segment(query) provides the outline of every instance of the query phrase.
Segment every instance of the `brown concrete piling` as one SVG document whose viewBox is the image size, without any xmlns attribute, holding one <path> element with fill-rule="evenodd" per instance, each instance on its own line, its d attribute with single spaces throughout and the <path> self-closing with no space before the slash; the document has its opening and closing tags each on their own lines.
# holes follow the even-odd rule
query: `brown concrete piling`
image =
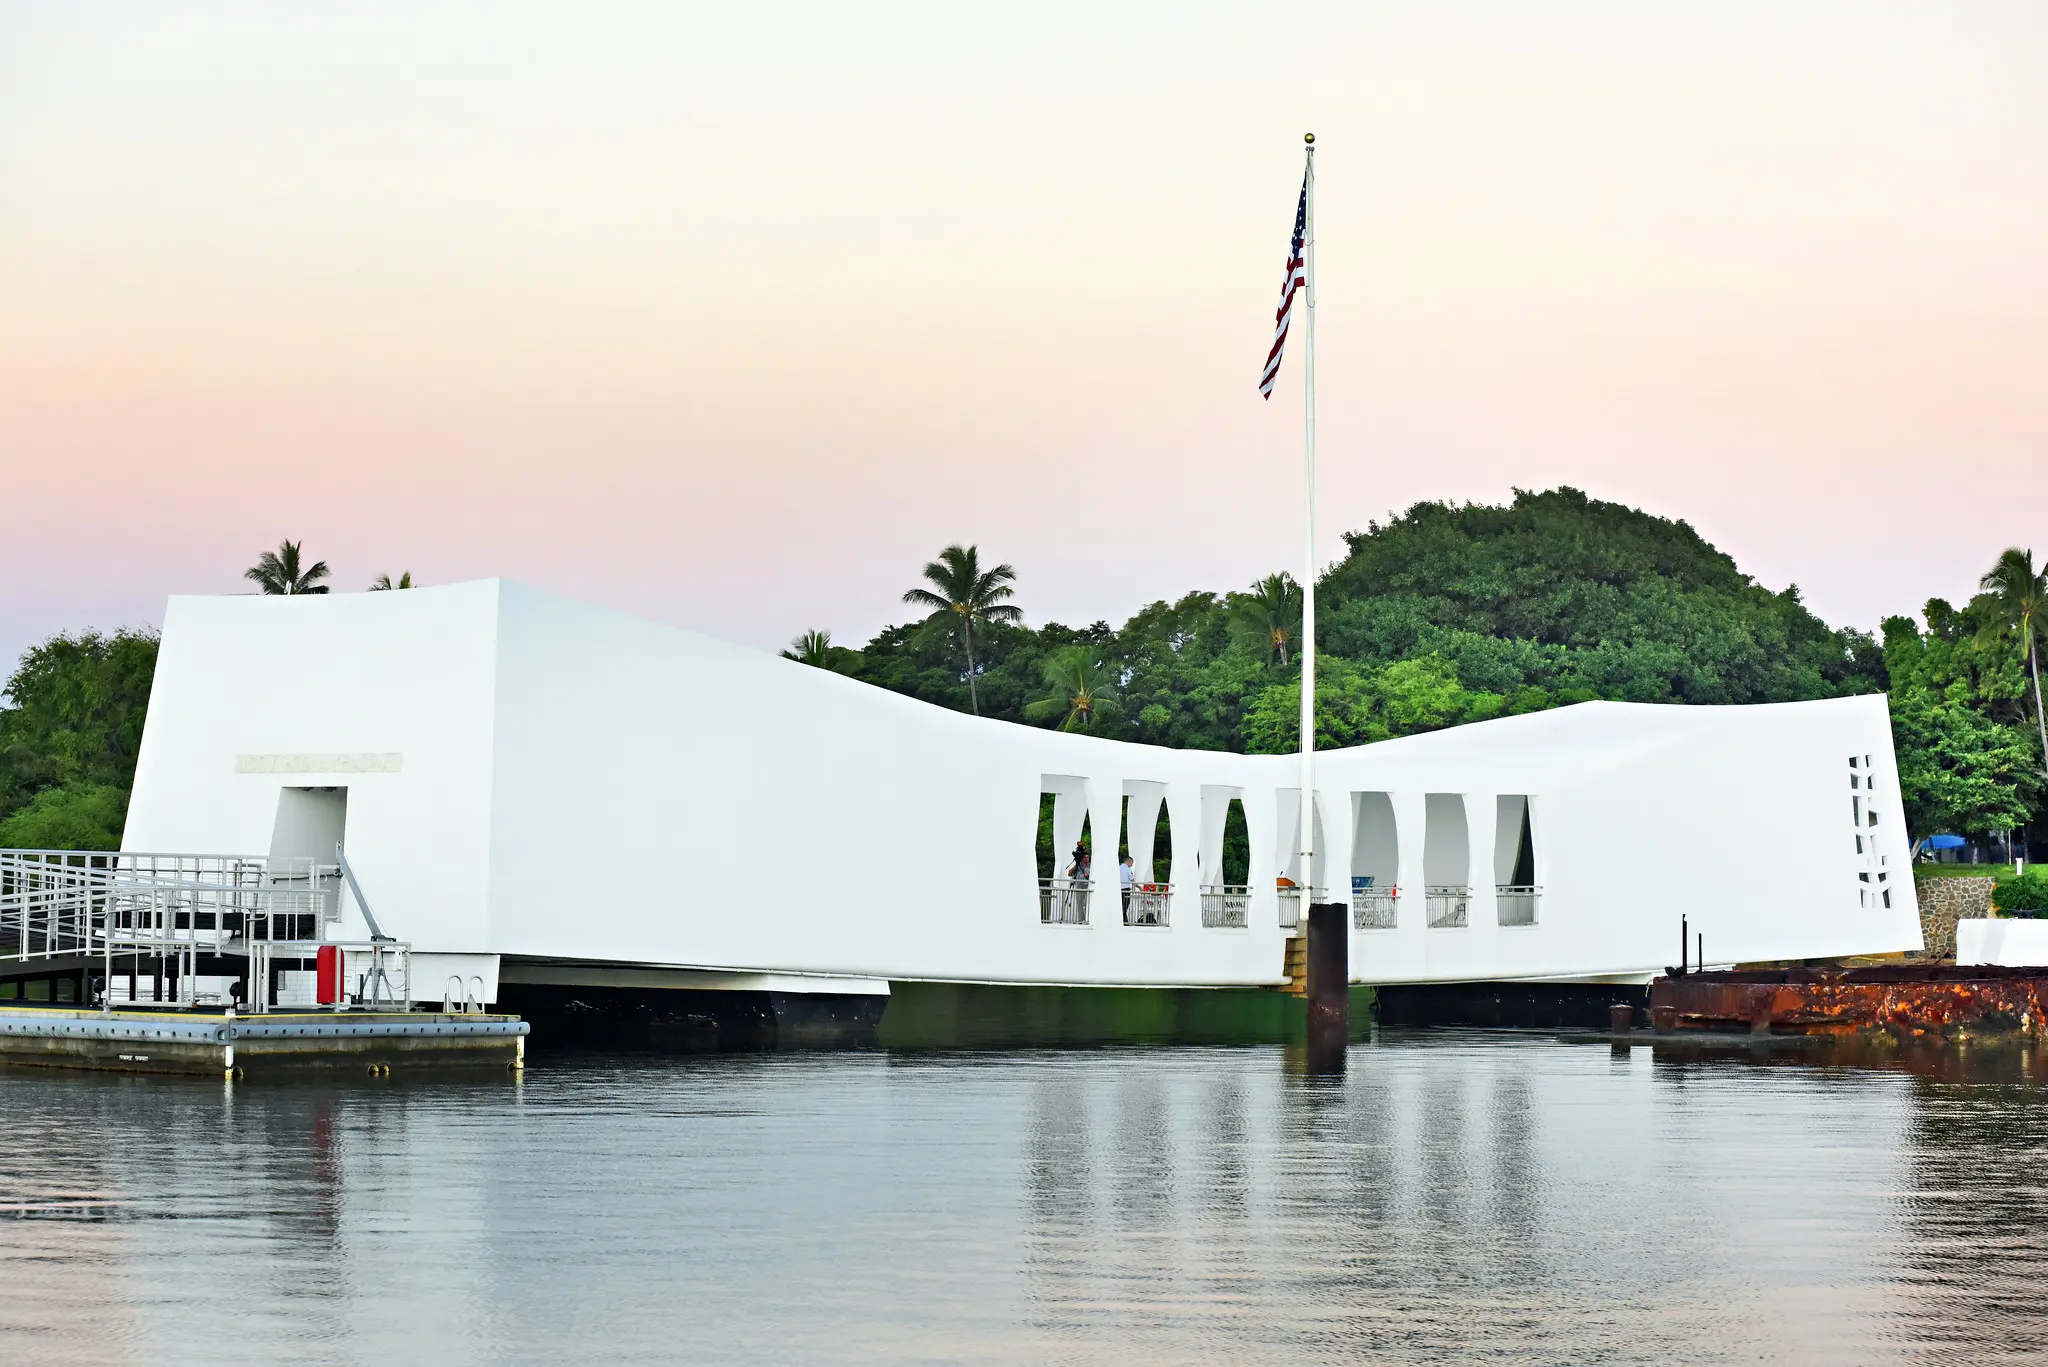
<svg viewBox="0 0 2048 1367">
<path fill-rule="evenodd" d="M 1311 903 L 1307 915 L 1307 1037 L 1312 1071 L 1340 1071 L 1350 1031 L 1348 950 L 1349 908 L 1342 903 Z"/>
</svg>

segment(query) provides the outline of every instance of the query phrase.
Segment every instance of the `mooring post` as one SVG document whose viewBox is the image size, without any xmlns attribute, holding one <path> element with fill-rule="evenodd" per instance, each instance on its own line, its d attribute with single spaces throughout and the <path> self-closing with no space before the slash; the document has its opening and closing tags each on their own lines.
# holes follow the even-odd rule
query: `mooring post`
<svg viewBox="0 0 2048 1367">
<path fill-rule="evenodd" d="M 1307 935 L 1307 976 L 1308 1036 L 1311 1058 L 1334 1051 L 1338 1058 L 1319 1067 L 1312 1061 L 1312 1072 L 1339 1065 L 1349 1034 L 1348 907 L 1338 903 L 1314 903 L 1308 908 Z"/>
</svg>

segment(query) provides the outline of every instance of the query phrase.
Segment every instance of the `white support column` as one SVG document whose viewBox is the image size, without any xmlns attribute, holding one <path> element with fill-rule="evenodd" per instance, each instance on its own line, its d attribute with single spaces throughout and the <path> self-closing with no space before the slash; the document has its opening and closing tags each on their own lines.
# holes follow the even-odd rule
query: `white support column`
<svg viewBox="0 0 2048 1367">
<path fill-rule="evenodd" d="M 1484 792 L 1463 794 L 1470 843 L 1469 852 L 1471 870 L 1467 880 L 1471 884 L 1470 925 L 1498 928 L 1495 866 L 1498 795 Z"/>
<path fill-rule="evenodd" d="M 1090 919 L 1092 925 L 1123 927 L 1118 872 L 1118 852 L 1122 830 L 1122 777 L 1115 775 L 1093 777 L 1088 782 L 1092 856 L 1092 887 Z"/>
<path fill-rule="evenodd" d="M 1085 788 L 1079 784 L 1056 791 L 1053 830 L 1053 861 L 1052 876 L 1056 879 L 1067 877 L 1074 848 L 1080 837 L 1084 821 L 1088 814 Z"/>
<path fill-rule="evenodd" d="M 1145 784 L 1129 798 L 1130 826 L 1128 841 L 1133 860 L 1135 881 L 1142 883 L 1160 881 L 1153 867 L 1155 839 L 1160 810 L 1165 800 L 1164 785 Z"/>
<path fill-rule="evenodd" d="M 1299 856 L 1302 846 L 1301 814 L 1302 808 L 1299 789 L 1280 789 L 1276 795 L 1276 833 L 1279 838 L 1274 850 L 1275 862 L 1274 877 L 1289 877 L 1295 883 L 1300 883 Z"/>
<path fill-rule="evenodd" d="M 1167 880 L 1172 887 L 1169 903 L 1169 922 L 1177 929 L 1200 926 L 1200 871 L 1197 850 L 1205 847 L 1197 842 L 1205 834 L 1202 789 L 1197 783 L 1174 782 L 1166 785 L 1165 794 L 1172 848 Z"/>
<path fill-rule="evenodd" d="M 1351 793 L 1325 788 L 1318 793 L 1320 828 L 1318 835 L 1318 877 L 1328 891 L 1328 900 L 1345 905 L 1349 909 L 1356 818 Z"/>
<path fill-rule="evenodd" d="M 1205 885 L 1220 885 L 1226 882 L 1222 870 L 1222 859 L 1229 805 L 1234 795 L 1230 789 L 1213 786 L 1198 788 L 1201 818 L 1198 850 L 1199 882 Z M 1176 825 L 1176 849 L 1179 848 L 1178 829 Z"/>
<path fill-rule="evenodd" d="M 1419 975 L 1428 963 L 1428 940 L 1424 866 L 1426 827 L 1426 795 L 1421 791 L 1390 791 L 1389 800 L 1394 813 L 1397 860 L 1395 883 L 1400 895 L 1397 899 L 1397 928 L 1392 938 L 1401 971 Z"/>
<path fill-rule="evenodd" d="M 1495 840 L 1498 823 L 1498 795 L 1491 792 L 1467 792 L 1463 797 L 1470 842 L 1469 855 L 1471 892 L 1464 952 L 1474 975 L 1490 978 L 1501 976 L 1506 972 L 1503 953 L 1503 931 L 1499 924 L 1497 894 L 1494 878 Z"/>
</svg>

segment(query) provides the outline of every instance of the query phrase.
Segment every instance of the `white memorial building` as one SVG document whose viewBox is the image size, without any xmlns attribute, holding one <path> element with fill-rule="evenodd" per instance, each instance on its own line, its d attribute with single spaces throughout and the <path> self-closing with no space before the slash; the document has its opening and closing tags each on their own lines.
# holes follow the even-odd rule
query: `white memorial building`
<svg viewBox="0 0 2048 1367">
<path fill-rule="evenodd" d="M 170 601 L 123 849 L 329 859 L 339 843 L 384 932 L 481 978 L 492 997 L 499 981 L 879 995 L 890 981 L 1204 987 L 1278 985 L 1299 908 L 1297 759 L 1147 747 L 974 718 L 777 657 L 496 580 L 401 592 L 292 597 L 177 597 Z M 1921 939 L 1885 701 L 1882 695 L 1784 705 L 1689 707 L 1594 702 L 1317 756 L 1317 899 L 1351 902 L 1350 975 L 1362 983 L 1643 980 L 1678 960 L 1681 918 L 1702 937 L 1709 965 L 1919 949 Z M 1222 849 L 1235 802 L 1250 846 L 1242 882 L 1226 879 Z M 1083 887 L 1061 866 L 1085 826 L 1103 853 Z M 1126 906 L 1109 850 L 1127 820 L 1137 888 Z M 1036 834 L 1045 795 L 1053 801 L 1055 868 L 1039 867 Z M 335 937 L 362 938 L 364 923 L 344 895 Z M 1152 849 L 1163 805 L 1172 855 Z"/>
</svg>

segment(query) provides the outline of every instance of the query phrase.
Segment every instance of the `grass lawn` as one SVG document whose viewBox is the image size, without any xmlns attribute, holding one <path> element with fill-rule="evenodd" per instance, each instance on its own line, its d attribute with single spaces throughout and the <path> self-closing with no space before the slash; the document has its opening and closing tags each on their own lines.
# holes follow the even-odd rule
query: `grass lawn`
<svg viewBox="0 0 2048 1367">
<path fill-rule="evenodd" d="M 2009 864 L 1959 864 L 1925 863 L 1914 865 L 1915 881 L 1924 881 L 1931 878 L 1958 877 L 1979 877 L 2002 878 L 2013 876 L 2013 867 Z"/>
</svg>

